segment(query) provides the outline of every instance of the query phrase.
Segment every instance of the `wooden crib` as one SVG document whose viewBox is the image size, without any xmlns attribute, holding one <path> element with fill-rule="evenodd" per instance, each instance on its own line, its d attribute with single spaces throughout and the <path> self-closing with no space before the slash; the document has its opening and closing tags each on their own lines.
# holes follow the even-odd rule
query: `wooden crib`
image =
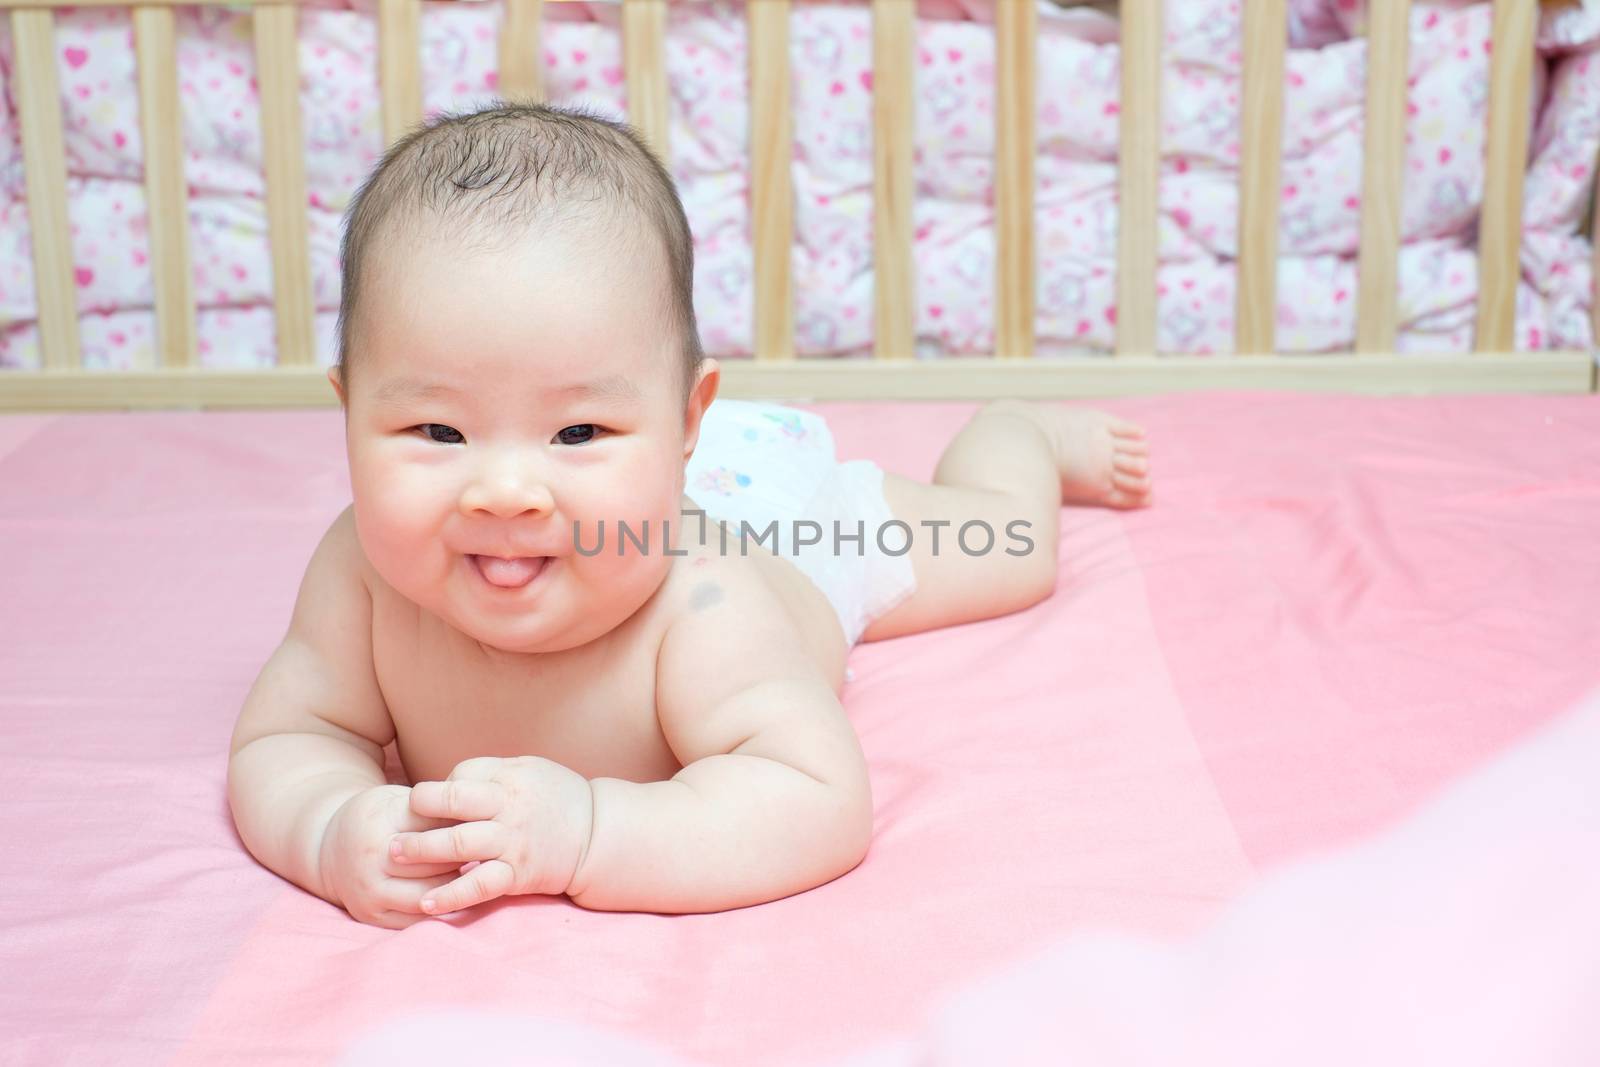
<svg viewBox="0 0 1600 1067">
<path fill-rule="evenodd" d="M 749 0 L 755 359 L 724 361 L 724 394 L 791 399 L 976 399 L 997 396 L 1102 395 L 1212 388 L 1326 389 L 1380 392 L 1591 391 L 1596 364 L 1588 352 L 1516 352 L 1513 338 L 1537 0 L 1494 0 L 1489 119 L 1474 352 L 1399 356 L 1395 351 L 1397 274 L 1407 89 L 1410 0 L 1384 0 L 1371 8 L 1355 351 L 1328 355 L 1275 355 L 1277 221 L 1287 9 L 1284 0 L 1244 0 L 1241 188 L 1235 355 L 1201 358 L 1155 353 L 1157 234 L 1163 0 L 1123 0 L 1116 348 L 1112 358 L 1035 358 L 1034 123 L 1036 84 L 1034 0 L 997 0 L 995 352 L 993 356 L 914 360 L 913 240 L 914 0 L 873 0 L 875 347 L 871 358 L 796 358 L 790 257 L 793 235 L 788 0 Z M 0 373 L 0 410 L 316 406 L 336 403 L 315 356 L 293 0 L 227 0 L 253 8 L 279 363 L 268 370 L 213 370 L 198 366 L 175 51 L 173 6 L 223 0 L 154 0 L 133 6 L 160 365 L 121 373 L 81 368 L 53 29 L 53 8 L 110 5 L 115 0 L 0 0 L 10 10 L 43 358 L 41 370 Z M 663 157 L 669 155 L 665 39 L 668 0 L 621 0 L 629 118 Z M 378 0 L 383 133 L 389 143 L 422 118 L 418 0 Z M 505 0 L 498 86 L 506 98 L 540 98 L 541 0 Z M 1592 303 L 1591 318 L 1600 337 L 1600 302 Z"/>
</svg>

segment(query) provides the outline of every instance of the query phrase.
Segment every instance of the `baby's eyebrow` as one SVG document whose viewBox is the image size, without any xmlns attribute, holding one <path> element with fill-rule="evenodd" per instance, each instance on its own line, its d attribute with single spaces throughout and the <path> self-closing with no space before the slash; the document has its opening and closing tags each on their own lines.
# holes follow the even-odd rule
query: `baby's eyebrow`
<svg viewBox="0 0 1600 1067">
<path fill-rule="evenodd" d="M 436 382 L 432 383 L 408 377 L 388 380 L 377 387 L 372 394 L 374 402 L 380 404 L 406 404 L 462 396 L 462 391 L 448 384 Z M 637 385 L 623 375 L 611 375 L 605 377 L 560 388 L 553 391 L 553 396 L 583 400 L 641 401 L 642 394 Z"/>
<path fill-rule="evenodd" d="M 555 391 L 558 396 L 587 400 L 605 400 L 638 401 L 642 399 L 642 395 L 636 383 L 621 375 L 611 375 L 605 377 L 564 387 Z"/>
<path fill-rule="evenodd" d="M 430 383 L 412 378 L 396 378 L 385 382 L 373 391 L 373 402 L 381 404 L 400 404 L 459 396 L 461 391 L 445 383 Z"/>
</svg>

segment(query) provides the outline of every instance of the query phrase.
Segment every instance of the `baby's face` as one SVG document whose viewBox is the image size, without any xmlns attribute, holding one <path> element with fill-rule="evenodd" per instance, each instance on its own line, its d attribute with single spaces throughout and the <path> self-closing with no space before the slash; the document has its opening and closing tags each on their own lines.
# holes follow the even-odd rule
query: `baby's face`
<svg viewBox="0 0 1600 1067">
<path fill-rule="evenodd" d="M 401 594 L 485 646 L 512 654 L 555 651 L 589 642 L 625 621 L 660 587 L 673 559 L 662 552 L 663 523 L 670 520 L 677 539 L 685 460 L 700 421 L 692 399 L 688 418 L 681 400 L 676 341 L 660 318 L 659 277 L 650 258 L 623 256 L 600 242 L 542 236 L 506 253 L 463 253 L 452 247 L 410 245 L 368 279 L 347 407 L 347 439 L 357 528 L 373 567 Z M 647 555 L 628 542 L 618 556 L 618 522 L 651 535 Z M 542 562 L 499 567 L 476 557 L 546 557 Z M 575 550 L 574 523 L 586 553 Z M 604 522 L 602 550 L 592 553 Z"/>
</svg>

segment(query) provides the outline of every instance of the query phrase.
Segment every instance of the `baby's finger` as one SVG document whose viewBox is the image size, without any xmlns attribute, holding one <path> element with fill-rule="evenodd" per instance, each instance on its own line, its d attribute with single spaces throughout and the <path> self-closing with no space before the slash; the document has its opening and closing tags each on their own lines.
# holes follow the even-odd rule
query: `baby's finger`
<svg viewBox="0 0 1600 1067">
<path fill-rule="evenodd" d="M 419 833 L 398 833 L 390 839 L 389 858 L 398 863 L 452 863 L 457 867 L 468 861 L 493 859 L 503 854 L 504 846 L 500 824 L 490 821 L 476 821 Z"/>
<path fill-rule="evenodd" d="M 504 790 L 500 784 L 492 781 L 453 780 L 441 782 L 432 781 L 416 783 L 411 789 L 410 802 L 411 810 L 419 815 L 464 821 L 492 819 L 501 812 L 504 802 Z"/>
<path fill-rule="evenodd" d="M 384 874 L 389 877 L 410 880 L 416 880 L 454 872 L 459 869 L 460 864 L 447 862 L 407 862 L 386 853 L 382 867 Z"/>
<path fill-rule="evenodd" d="M 484 861 L 469 874 L 464 875 L 453 882 L 422 897 L 419 905 L 424 914 L 439 915 L 471 907 L 502 896 L 512 888 L 514 871 L 502 860 Z"/>
<path fill-rule="evenodd" d="M 376 887 L 374 903 L 378 907 L 410 915 L 414 917 L 423 914 L 419 903 L 425 895 L 429 895 L 459 878 L 457 870 L 423 879 L 392 878 L 381 881 Z"/>
</svg>

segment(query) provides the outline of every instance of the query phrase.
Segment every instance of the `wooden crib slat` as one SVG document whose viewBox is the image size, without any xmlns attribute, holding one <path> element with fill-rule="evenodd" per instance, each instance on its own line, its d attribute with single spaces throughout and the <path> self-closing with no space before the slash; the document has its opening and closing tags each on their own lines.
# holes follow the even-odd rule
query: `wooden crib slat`
<svg viewBox="0 0 1600 1067">
<path fill-rule="evenodd" d="M 273 280 L 278 365 L 312 364 L 315 360 L 314 311 L 308 243 L 308 219 L 299 92 L 299 68 L 296 32 L 297 12 L 293 5 L 258 6 L 252 11 L 265 164 L 265 186 Z"/>
<path fill-rule="evenodd" d="M 915 356 L 915 305 L 913 241 L 914 168 L 913 143 L 916 108 L 914 92 L 915 0 L 873 0 L 874 240 L 875 304 L 874 357 L 878 359 L 909 359 Z"/>
<path fill-rule="evenodd" d="M 667 0 L 624 0 L 622 33 L 629 119 L 665 166 L 670 167 L 669 108 L 666 51 Z"/>
<path fill-rule="evenodd" d="M 1490 79 L 1484 196 L 1479 235 L 1479 290 L 1474 348 L 1478 353 L 1505 353 L 1515 350 L 1516 293 L 1520 272 L 1524 171 L 1527 160 L 1529 109 L 1536 15 L 1535 6 L 1523 0 L 1494 0 L 1491 37 Z"/>
<path fill-rule="evenodd" d="M 1163 0 L 1123 0 L 1120 11 L 1122 68 L 1119 113 L 1119 176 L 1116 320 L 1116 354 L 1122 357 L 1156 352 L 1159 179 L 1162 76 Z"/>
<path fill-rule="evenodd" d="M 14 10 L 10 19 L 16 60 L 12 84 L 19 113 L 38 310 L 42 368 L 51 371 L 74 370 L 81 365 L 77 295 L 68 209 L 62 120 L 53 31 L 53 15 L 50 11 Z"/>
<path fill-rule="evenodd" d="M 538 102 L 544 100 L 541 30 L 543 0 L 505 0 L 504 16 L 499 43 L 498 93 L 505 101 Z"/>
<path fill-rule="evenodd" d="M 134 7 L 133 13 L 138 69 L 150 251 L 160 363 L 165 366 L 187 367 L 197 365 L 194 291 L 190 253 L 187 190 L 181 133 L 183 124 L 178 88 L 174 12 L 170 7 Z"/>
<path fill-rule="evenodd" d="M 1398 265 L 1405 157 L 1405 140 L 1408 92 L 1410 0 L 1389 0 L 1371 7 L 1368 14 L 1366 103 L 1357 313 L 1356 354 L 1371 355 L 1394 352 L 1397 327 Z"/>
<path fill-rule="evenodd" d="M 996 151 L 994 191 L 996 216 L 995 351 L 996 358 L 1028 358 L 1034 355 L 1035 327 L 1034 187 L 1036 63 L 1036 9 L 1031 1 L 996 4 L 996 63 L 997 85 Z"/>
<path fill-rule="evenodd" d="M 1284 88 L 1284 60 L 1287 41 L 1287 4 L 1282 0 L 1244 0 L 1243 81 L 1241 95 L 1241 149 L 1235 350 L 1240 354 L 1272 354 L 1275 347 L 1277 240 L 1281 187 L 1282 99 Z"/>
<path fill-rule="evenodd" d="M 793 244 L 792 131 L 788 24 L 790 0 L 759 0 L 748 4 L 751 98 L 750 105 L 751 197 L 754 285 L 754 354 L 757 359 L 773 360 L 794 358 L 794 317 L 790 259 Z"/>
<path fill-rule="evenodd" d="M 385 146 L 391 145 L 423 119 L 420 64 L 420 0 L 379 0 L 378 15 L 380 82 L 382 124 Z"/>
</svg>

